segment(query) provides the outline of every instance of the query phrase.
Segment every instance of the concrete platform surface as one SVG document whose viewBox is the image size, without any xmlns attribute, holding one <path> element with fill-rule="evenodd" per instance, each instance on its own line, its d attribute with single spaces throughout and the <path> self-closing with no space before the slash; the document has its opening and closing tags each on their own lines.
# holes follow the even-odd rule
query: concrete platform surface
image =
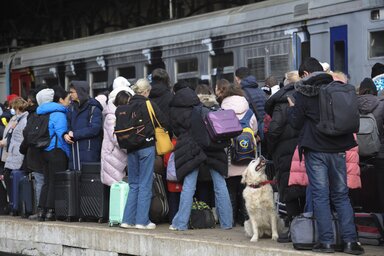
<svg viewBox="0 0 384 256">
<path fill-rule="evenodd" d="M 269 239 L 261 239 L 258 243 L 253 243 L 246 237 L 242 227 L 236 227 L 230 230 L 210 229 L 179 231 L 170 231 L 167 224 L 158 225 L 155 230 L 148 230 L 124 229 L 117 227 L 108 227 L 108 224 L 70 222 L 39 222 L 8 216 L 0 216 L 0 252 L 18 253 L 25 255 L 46 255 L 115 256 L 141 255 L 156 256 L 195 256 L 212 256 L 216 255 L 223 256 L 231 256 L 238 255 L 245 256 L 252 255 L 279 256 L 302 255 L 325 255 L 314 253 L 310 251 L 298 251 L 293 248 L 291 243 L 285 244 L 278 243 Z M 367 256 L 384 256 L 384 246 L 364 246 Z M 343 253 L 337 253 L 333 255 L 347 255 Z"/>
</svg>

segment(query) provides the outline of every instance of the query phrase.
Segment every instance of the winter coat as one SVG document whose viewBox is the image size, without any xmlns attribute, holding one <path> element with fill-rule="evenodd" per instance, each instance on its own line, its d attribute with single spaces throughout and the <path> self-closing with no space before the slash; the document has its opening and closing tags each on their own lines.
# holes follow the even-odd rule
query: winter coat
<svg viewBox="0 0 384 256">
<path fill-rule="evenodd" d="M 152 82 L 151 84 L 152 88 L 151 90 L 148 98 L 153 102 L 157 104 L 157 105 L 165 116 L 165 122 L 170 125 L 170 107 L 169 105 L 173 97 L 173 94 L 170 89 L 166 84 L 159 82 Z M 172 132 L 172 131 L 171 127 L 165 127 L 169 130 L 168 131 Z"/>
<path fill-rule="evenodd" d="M 221 106 L 222 109 L 233 109 L 238 119 L 241 120 L 245 115 L 249 108 L 249 105 L 245 97 L 236 95 L 232 96 L 230 96 L 223 99 Z M 240 176 L 245 169 L 247 165 L 238 165 L 234 163 L 232 163 L 229 167 L 228 173 L 228 177 L 239 176 Z M 256 121 L 256 116 L 253 114 L 250 120 L 248 125 L 254 132 L 254 134 L 257 134 L 258 128 L 257 119 Z"/>
<path fill-rule="evenodd" d="M 114 183 L 122 180 L 122 178 L 126 175 L 125 170 L 127 166 L 127 153 L 119 147 L 116 137 L 114 134 L 114 129 L 116 121 L 115 110 L 116 112 L 116 106 L 110 101 L 103 110 L 104 122 L 103 128 L 104 134 L 101 151 L 101 182 L 106 185 L 110 186 Z"/>
<path fill-rule="evenodd" d="M 16 126 L 17 122 L 17 116 L 15 115 L 11 117 L 7 123 L 6 127 L 4 129 L 3 133 L 3 137 L 1 141 L 3 145 L 1 152 L 1 161 L 5 163 L 8 155 L 8 142 L 7 135 L 11 128 L 12 127 Z"/>
<path fill-rule="evenodd" d="M 264 108 L 266 100 L 266 96 L 265 92 L 261 89 L 260 89 L 254 76 L 248 76 L 241 80 L 241 86 L 244 91 L 245 91 L 245 95 L 247 99 L 250 104 L 250 108 L 253 110 L 251 103 L 252 102 L 254 103 L 257 109 L 257 113 L 254 114 L 257 116 L 257 121 L 262 123 L 264 118 L 265 112 Z"/>
<path fill-rule="evenodd" d="M 100 155 L 102 139 L 102 106 L 96 99 L 90 98 L 88 94 L 89 90 L 89 87 L 87 83 L 83 81 L 73 81 L 72 83 L 77 93 L 79 100 L 78 102 L 73 102 L 69 108 L 68 116 L 69 124 L 69 131 L 73 131 L 73 136 L 74 144 L 72 144 L 72 154 L 70 154 L 69 168 L 77 170 L 80 170 L 81 162 L 96 162 L 100 161 Z"/>
<path fill-rule="evenodd" d="M 360 170 L 359 163 L 358 146 L 346 151 L 347 182 L 347 184 L 350 189 L 362 188 L 361 187 Z M 289 179 L 289 186 L 295 185 L 306 186 L 308 185 L 308 177 L 306 171 L 304 157 L 302 159 L 300 163 L 299 154 L 296 147 L 292 160 Z"/>
<path fill-rule="evenodd" d="M 13 129 L 11 138 L 10 143 L 8 146 L 8 155 L 5 162 L 5 166 L 3 167 L 13 170 L 20 169 L 23 163 L 24 157 L 24 155 L 19 152 L 19 149 L 21 144 L 23 140 L 23 131 L 26 125 L 27 121 L 28 112 L 24 112 L 16 116 L 17 123 L 16 125 Z"/>
<path fill-rule="evenodd" d="M 288 105 L 287 96 L 291 96 L 295 92 L 293 84 L 288 84 L 270 97 L 267 101 L 265 107 L 266 113 L 272 117 L 266 137 L 268 151 L 272 158 L 276 173 L 276 177 L 278 184 L 278 189 L 281 202 L 288 202 L 304 195 L 304 189 L 297 187 L 288 187 L 289 172 L 292 158 L 297 142 L 300 130 L 293 128 L 288 122 L 287 111 Z"/>
<path fill-rule="evenodd" d="M 45 114 L 50 114 L 49 118 L 49 122 L 48 126 L 51 139 L 50 145 L 44 151 L 51 151 L 55 149 L 55 148 L 59 148 L 65 152 L 69 158 L 70 152 L 70 147 L 64 139 L 64 135 L 68 129 L 68 124 L 66 116 L 67 111 L 66 107 L 58 103 L 54 102 L 49 102 L 41 105 L 37 108 L 36 113 L 40 115 Z"/>
<path fill-rule="evenodd" d="M 322 72 L 314 72 L 309 76 L 295 83 L 295 88 L 297 92 L 294 93 L 295 103 L 295 107 L 288 107 L 288 119 L 291 126 L 297 129 L 301 129 L 298 142 L 299 148 L 299 153 L 301 154 L 303 150 L 308 149 L 313 151 L 330 153 L 343 152 L 356 146 L 357 146 L 352 133 L 335 136 L 330 136 L 323 133 L 315 126 L 320 122 L 319 103 L 319 89 L 333 81 L 332 75 Z"/>
</svg>

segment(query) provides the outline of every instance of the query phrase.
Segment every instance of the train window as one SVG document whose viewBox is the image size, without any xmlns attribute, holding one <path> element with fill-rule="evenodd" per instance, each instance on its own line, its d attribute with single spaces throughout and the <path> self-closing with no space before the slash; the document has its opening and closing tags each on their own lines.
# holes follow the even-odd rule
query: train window
<svg viewBox="0 0 384 256">
<path fill-rule="evenodd" d="M 49 87 L 50 88 L 51 88 L 58 85 L 58 79 L 56 78 L 44 78 L 43 80 L 43 84 Z"/>
<path fill-rule="evenodd" d="M 273 56 L 270 56 L 270 59 L 271 75 L 275 77 L 280 80 L 281 79 L 285 76 L 283 75 L 289 70 L 287 70 L 289 66 L 289 60 L 288 55 L 277 55 Z"/>
<path fill-rule="evenodd" d="M 380 31 L 370 32 L 370 57 L 380 57 L 384 56 L 384 30 L 382 31 Z"/>
<path fill-rule="evenodd" d="M 232 66 L 234 65 L 233 54 L 231 51 L 230 53 L 226 53 L 215 56 L 212 56 L 212 68 L 214 68 L 223 67 L 221 68 Z"/>
<path fill-rule="evenodd" d="M 342 71 L 345 72 L 345 62 L 346 58 L 345 53 L 345 42 L 343 41 L 335 41 L 334 44 L 334 70 Z"/>
<path fill-rule="evenodd" d="M 136 78 L 136 71 L 135 66 L 130 66 L 128 67 L 123 67 L 118 69 L 118 74 L 116 75 L 121 76 L 122 76 L 126 78 L 127 79 L 132 79 Z"/>
<path fill-rule="evenodd" d="M 108 72 L 106 71 L 99 71 L 97 72 L 92 72 L 91 75 L 91 82 L 93 93 L 94 94 L 90 96 L 95 96 L 100 92 L 107 90 L 108 86 L 107 82 L 108 80 Z"/>
<path fill-rule="evenodd" d="M 195 58 L 191 59 L 179 60 L 177 62 L 177 72 L 179 73 L 183 73 L 194 72 L 198 71 L 198 62 L 197 58 Z"/>
<path fill-rule="evenodd" d="M 264 81 L 265 79 L 265 57 L 259 57 L 255 58 L 249 58 L 247 61 L 247 66 L 250 70 L 251 74 L 256 76 L 256 79 L 259 81 Z"/>
<path fill-rule="evenodd" d="M 3 69 L 3 62 L 1 60 L 0 65 L 0 69 Z"/>
</svg>

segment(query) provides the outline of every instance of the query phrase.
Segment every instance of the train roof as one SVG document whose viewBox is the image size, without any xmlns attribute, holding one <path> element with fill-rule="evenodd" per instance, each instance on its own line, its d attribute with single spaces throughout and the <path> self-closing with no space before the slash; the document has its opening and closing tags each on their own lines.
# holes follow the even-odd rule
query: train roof
<svg viewBox="0 0 384 256">
<path fill-rule="evenodd" d="M 181 19 L 174 20 L 125 30 L 103 34 L 23 49 L 13 54 L 14 61 L 13 68 L 21 68 L 89 58 L 97 56 L 106 56 L 120 53 L 140 50 L 153 47 L 170 45 L 193 41 L 199 42 L 200 40 L 213 37 L 262 29 L 295 22 L 303 22 L 307 20 L 353 12 L 384 6 L 384 0 L 271 0 L 262 2 Z M 3 55 L 1 59 L 10 55 Z"/>
</svg>

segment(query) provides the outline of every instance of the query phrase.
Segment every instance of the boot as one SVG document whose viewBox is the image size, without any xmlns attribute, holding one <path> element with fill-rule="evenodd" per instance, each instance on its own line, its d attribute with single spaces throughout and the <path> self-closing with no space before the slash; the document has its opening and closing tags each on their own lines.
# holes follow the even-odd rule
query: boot
<svg viewBox="0 0 384 256">
<path fill-rule="evenodd" d="M 46 209 L 44 208 L 38 208 L 37 216 L 37 220 L 40 221 L 44 221 L 46 216 Z"/>
<path fill-rule="evenodd" d="M 55 212 L 53 208 L 49 208 L 47 212 L 45 217 L 45 221 L 56 221 Z"/>
</svg>

